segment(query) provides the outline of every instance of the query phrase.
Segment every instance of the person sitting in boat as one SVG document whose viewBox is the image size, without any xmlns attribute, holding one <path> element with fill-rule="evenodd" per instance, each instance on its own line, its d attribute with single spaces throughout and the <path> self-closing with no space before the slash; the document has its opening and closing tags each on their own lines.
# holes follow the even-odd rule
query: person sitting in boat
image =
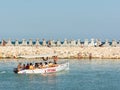
<svg viewBox="0 0 120 90">
<path fill-rule="evenodd" d="M 23 63 L 22 70 L 26 69 L 25 63 L 24 65 Z"/>
<path fill-rule="evenodd" d="M 43 66 L 43 68 L 47 68 L 48 67 L 48 63 L 46 61 Z"/>
<path fill-rule="evenodd" d="M 34 69 L 34 67 L 32 63 L 30 63 L 29 69 L 32 70 Z"/>
<path fill-rule="evenodd" d="M 29 65 L 30 67 L 29 63 L 27 63 L 26 68 L 27 69 L 29 69 Z"/>
<path fill-rule="evenodd" d="M 35 68 L 38 68 L 38 65 L 40 64 L 36 63 L 35 64 Z"/>
<path fill-rule="evenodd" d="M 53 67 L 53 64 L 50 60 L 48 65 L 49 67 Z"/>
<path fill-rule="evenodd" d="M 43 68 L 43 65 L 41 61 L 38 65 L 39 70 L 40 69 Z"/>
<path fill-rule="evenodd" d="M 19 71 L 22 70 L 22 66 L 20 62 L 17 67 L 18 72 Z"/>
</svg>

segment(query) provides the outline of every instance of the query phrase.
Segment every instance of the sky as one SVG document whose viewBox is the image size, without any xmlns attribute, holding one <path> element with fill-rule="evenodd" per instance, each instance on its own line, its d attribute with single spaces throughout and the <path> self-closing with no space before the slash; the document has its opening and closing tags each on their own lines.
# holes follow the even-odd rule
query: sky
<svg viewBox="0 0 120 90">
<path fill-rule="evenodd" d="M 43 38 L 48 40 L 51 39 L 58 40 L 70 39 L 75 39 L 75 40 L 79 39 L 83 40 L 88 39 L 90 40 L 91 38 L 100 39 L 103 41 L 106 39 L 113 40 L 113 39 L 120 40 L 120 0 L 0 0 L 0 40 L 5 39 L 9 39 L 9 38 L 13 40 L 17 39 L 19 40 L 23 39 L 23 38 L 28 40 L 31 39 L 36 40 L 34 39 L 39 38 L 41 41 Z"/>
</svg>

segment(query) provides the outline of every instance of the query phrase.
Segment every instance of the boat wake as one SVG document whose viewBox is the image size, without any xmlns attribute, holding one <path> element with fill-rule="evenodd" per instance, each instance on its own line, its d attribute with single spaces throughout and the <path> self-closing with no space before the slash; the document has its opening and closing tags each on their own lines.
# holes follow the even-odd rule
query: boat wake
<svg viewBox="0 0 120 90">
<path fill-rule="evenodd" d="M 6 71 L 0 71 L 0 74 L 2 74 L 6 73 Z"/>
</svg>

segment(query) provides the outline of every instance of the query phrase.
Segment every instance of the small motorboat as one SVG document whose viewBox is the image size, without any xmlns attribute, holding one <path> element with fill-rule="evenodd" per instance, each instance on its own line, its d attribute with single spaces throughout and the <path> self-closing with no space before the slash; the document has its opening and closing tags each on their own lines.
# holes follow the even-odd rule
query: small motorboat
<svg viewBox="0 0 120 90">
<path fill-rule="evenodd" d="M 36 69 L 38 68 L 32 70 L 28 69 L 26 69 L 18 71 L 17 67 L 16 69 L 15 67 L 13 71 L 15 72 L 13 73 L 22 74 L 41 74 L 50 73 L 54 73 L 66 70 L 69 70 L 69 62 L 65 62 L 67 63 L 59 64 L 58 65 L 54 67 L 49 67 L 40 69 Z"/>
<path fill-rule="evenodd" d="M 69 70 L 69 62 L 66 62 L 61 64 L 57 64 L 57 62 L 56 62 L 58 58 L 57 59 L 57 54 L 43 54 L 39 55 L 29 55 L 19 56 L 22 58 L 41 58 L 44 60 L 42 61 L 47 61 L 48 59 L 48 57 L 53 57 L 54 62 L 55 66 L 51 67 L 47 66 L 46 68 L 42 68 L 38 69 L 40 68 L 28 69 L 21 69 L 23 70 L 19 69 L 18 71 L 18 68 L 14 68 L 13 72 L 14 71 L 16 73 L 21 74 L 25 74 L 23 73 L 28 74 L 30 74 L 37 73 L 35 74 L 39 73 L 43 74 L 46 73 L 50 73 L 59 72 L 65 70 Z"/>
</svg>

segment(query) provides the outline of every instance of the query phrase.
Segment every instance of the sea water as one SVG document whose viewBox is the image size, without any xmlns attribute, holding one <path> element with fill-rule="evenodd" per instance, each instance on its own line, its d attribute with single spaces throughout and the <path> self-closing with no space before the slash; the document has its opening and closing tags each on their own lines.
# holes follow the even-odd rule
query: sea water
<svg viewBox="0 0 120 90">
<path fill-rule="evenodd" d="M 30 62 L 39 62 L 39 60 L 0 60 L 0 90 L 120 90 L 120 60 L 94 60 L 77 60 L 72 59 L 68 60 L 70 64 L 69 70 L 67 71 L 63 71 L 58 73 L 48 74 L 26 74 L 20 75 L 13 73 L 13 68 L 16 67 L 19 62 L 25 63 Z M 67 60 L 59 60 L 59 64 L 60 63 Z"/>
</svg>

